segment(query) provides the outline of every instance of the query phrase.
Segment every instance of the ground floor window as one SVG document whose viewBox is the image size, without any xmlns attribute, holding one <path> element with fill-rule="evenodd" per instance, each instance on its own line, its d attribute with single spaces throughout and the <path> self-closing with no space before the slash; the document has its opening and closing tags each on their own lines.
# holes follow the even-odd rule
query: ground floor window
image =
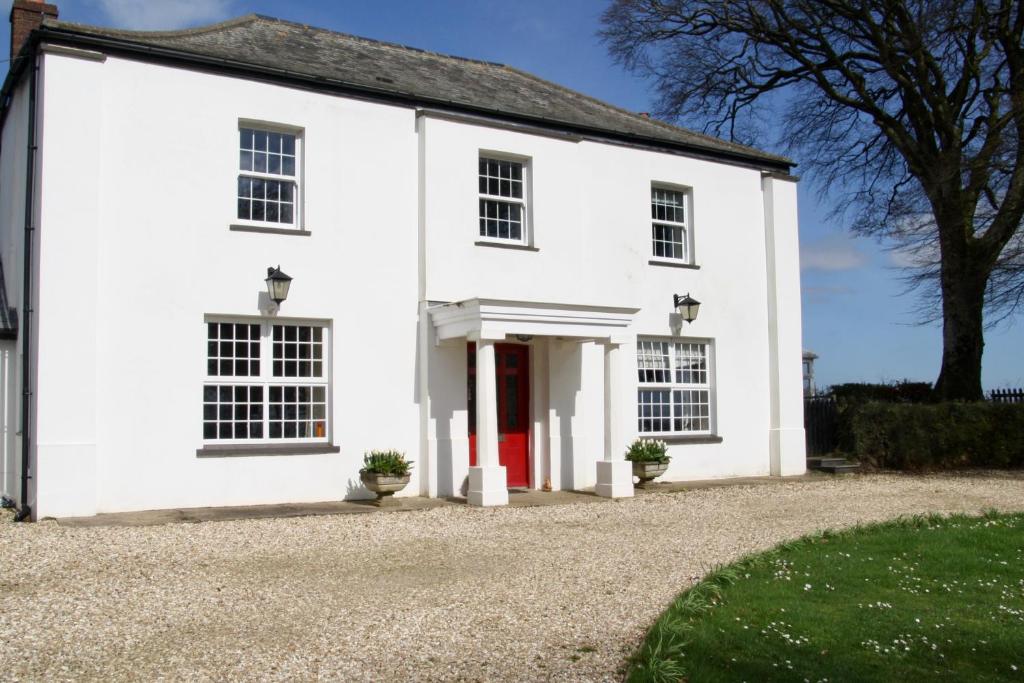
<svg viewBox="0 0 1024 683">
<path fill-rule="evenodd" d="M 682 340 L 670 340 L 639 338 L 637 344 L 638 392 L 638 433 L 659 435 L 711 433 L 711 376 L 709 358 L 710 343 L 706 341 Z"/>
<path fill-rule="evenodd" d="M 329 328 L 324 323 L 293 323 L 263 320 L 208 320 L 206 324 L 206 376 L 203 387 L 203 439 L 210 442 L 326 442 L 328 438 L 329 380 Z"/>
</svg>

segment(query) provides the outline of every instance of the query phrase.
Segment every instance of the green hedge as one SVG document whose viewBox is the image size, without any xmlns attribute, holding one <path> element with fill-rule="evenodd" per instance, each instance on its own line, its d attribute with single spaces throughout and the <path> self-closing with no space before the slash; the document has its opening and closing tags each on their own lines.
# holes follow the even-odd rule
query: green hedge
<svg viewBox="0 0 1024 683">
<path fill-rule="evenodd" d="M 840 449 L 863 464 L 881 469 L 914 470 L 968 468 L 1024 468 L 1024 404 L 954 403 L 921 404 L 869 402 L 851 406 L 840 412 Z"/>
<path fill-rule="evenodd" d="M 893 403 L 927 403 L 935 401 L 933 386 L 927 382 L 912 382 L 907 379 L 899 382 L 887 383 L 849 383 L 834 385 L 830 388 L 830 393 L 841 403 L 862 403 L 870 401 L 875 401 Z"/>
</svg>

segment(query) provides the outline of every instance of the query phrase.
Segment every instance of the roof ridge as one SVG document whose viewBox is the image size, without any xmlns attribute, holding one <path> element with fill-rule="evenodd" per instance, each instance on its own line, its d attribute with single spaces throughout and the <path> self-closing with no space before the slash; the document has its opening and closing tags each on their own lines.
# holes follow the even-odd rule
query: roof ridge
<svg viewBox="0 0 1024 683">
<path fill-rule="evenodd" d="M 105 34 L 111 34 L 129 37 L 179 37 L 202 34 L 226 29 L 253 22 L 261 18 L 260 14 L 250 13 L 219 22 L 189 28 L 169 30 L 141 30 L 117 28 L 53 19 L 45 17 L 43 22 L 46 26 L 58 28 L 83 29 L 94 29 Z"/>
<path fill-rule="evenodd" d="M 642 122 L 655 124 L 673 131 L 682 131 L 713 143 L 727 145 L 743 152 L 753 152 L 763 156 L 770 156 L 781 160 L 790 161 L 789 159 L 780 155 L 753 147 L 745 145 L 663 121 L 649 116 L 645 116 L 595 97 L 541 77 L 529 72 L 507 65 L 500 65 L 507 69 L 520 75 L 556 88 L 582 98 L 606 108 L 620 113 Z"/>
<path fill-rule="evenodd" d="M 466 57 L 444 53 L 390 41 L 380 40 L 327 28 L 315 26 L 258 13 L 248 15 L 264 21 L 291 26 L 356 40 L 370 44 L 402 49 L 433 56 L 489 66 L 506 67 L 503 63 Z"/>
</svg>

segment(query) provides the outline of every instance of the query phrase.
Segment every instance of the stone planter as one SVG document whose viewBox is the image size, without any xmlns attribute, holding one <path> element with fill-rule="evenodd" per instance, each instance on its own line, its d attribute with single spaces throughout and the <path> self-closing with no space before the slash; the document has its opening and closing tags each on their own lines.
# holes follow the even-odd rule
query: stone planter
<svg viewBox="0 0 1024 683">
<path fill-rule="evenodd" d="M 645 488 L 647 484 L 657 477 L 665 473 L 668 467 L 668 462 L 652 461 L 632 461 L 633 476 L 640 478 L 636 488 Z"/>
<path fill-rule="evenodd" d="M 376 494 L 378 498 L 373 502 L 377 507 L 400 506 L 400 501 L 394 498 L 394 494 L 404 488 L 410 481 L 411 475 L 398 476 L 388 475 L 372 472 L 360 471 L 360 479 L 365 487 Z"/>
</svg>

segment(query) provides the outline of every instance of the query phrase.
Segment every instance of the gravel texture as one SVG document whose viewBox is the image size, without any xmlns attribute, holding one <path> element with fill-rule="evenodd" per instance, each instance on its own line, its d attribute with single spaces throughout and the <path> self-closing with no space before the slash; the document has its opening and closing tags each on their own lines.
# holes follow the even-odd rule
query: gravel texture
<svg viewBox="0 0 1024 683">
<path fill-rule="evenodd" d="M 1010 474 L 920 477 L 877 475 L 651 494 L 623 501 L 528 508 L 478 509 L 451 507 L 400 514 L 350 515 L 139 527 L 67 528 L 50 522 L 16 526 L 7 513 L 0 522 L 0 670 L 6 680 L 519 680 L 617 680 L 648 626 L 675 595 L 714 566 L 817 529 L 841 527 L 913 513 L 1024 509 L 1024 478 Z"/>
</svg>

